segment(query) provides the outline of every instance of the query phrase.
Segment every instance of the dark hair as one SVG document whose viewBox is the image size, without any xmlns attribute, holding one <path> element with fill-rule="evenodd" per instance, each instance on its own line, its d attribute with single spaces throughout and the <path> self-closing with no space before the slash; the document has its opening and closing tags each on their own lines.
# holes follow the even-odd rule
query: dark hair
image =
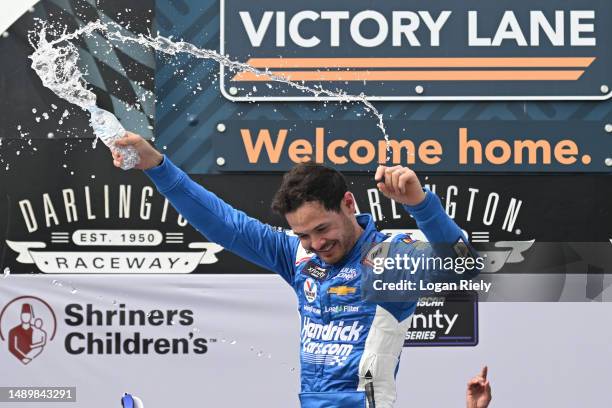
<svg viewBox="0 0 612 408">
<path fill-rule="evenodd" d="M 295 211 L 303 204 L 307 202 L 320 202 L 326 210 L 339 212 L 342 199 L 344 195 L 348 190 L 347 184 L 345 179 L 341 173 L 331 168 L 322 165 L 311 163 L 305 163 L 297 165 L 284 175 L 282 183 L 275 195 L 272 202 L 272 210 L 282 215 Z"/>
</svg>

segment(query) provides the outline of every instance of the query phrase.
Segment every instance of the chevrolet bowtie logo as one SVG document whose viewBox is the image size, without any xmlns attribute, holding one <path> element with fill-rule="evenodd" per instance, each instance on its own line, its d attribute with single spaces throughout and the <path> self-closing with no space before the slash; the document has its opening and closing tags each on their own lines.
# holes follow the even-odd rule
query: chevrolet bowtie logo
<svg viewBox="0 0 612 408">
<path fill-rule="evenodd" d="M 335 287 L 331 287 L 328 289 L 328 293 L 331 294 L 335 294 L 341 296 L 355 293 L 356 292 L 356 288 L 354 287 L 342 286 L 339 286 Z"/>
</svg>

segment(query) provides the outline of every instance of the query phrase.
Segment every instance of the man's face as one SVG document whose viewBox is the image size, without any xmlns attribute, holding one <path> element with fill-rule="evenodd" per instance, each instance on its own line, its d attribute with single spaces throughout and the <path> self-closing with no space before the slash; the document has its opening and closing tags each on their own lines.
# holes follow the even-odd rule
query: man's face
<svg viewBox="0 0 612 408">
<path fill-rule="evenodd" d="M 21 313 L 21 322 L 24 323 L 29 323 L 31 319 L 31 314 L 29 313 Z"/>
<path fill-rule="evenodd" d="M 324 261 L 331 264 L 338 262 L 352 249 L 356 239 L 356 235 L 354 219 L 354 207 L 351 194 L 347 193 L 349 197 L 348 202 L 344 198 L 339 212 L 326 210 L 320 202 L 306 202 L 296 210 L 285 215 L 288 222 L 293 231 L 300 239 L 302 246 L 307 250 L 314 252 Z"/>
</svg>

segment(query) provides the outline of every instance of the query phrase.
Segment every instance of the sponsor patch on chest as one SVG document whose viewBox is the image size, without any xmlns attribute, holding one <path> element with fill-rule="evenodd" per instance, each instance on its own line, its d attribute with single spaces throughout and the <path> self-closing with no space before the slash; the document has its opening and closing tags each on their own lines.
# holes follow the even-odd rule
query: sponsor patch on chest
<svg viewBox="0 0 612 408">
<path fill-rule="evenodd" d="M 320 281 L 322 281 L 326 279 L 328 275 L 328 270 L 318 265 L 314 261 L 310 261 L 301 269 L 301 273 L 311 277 Z"/>
</svg>

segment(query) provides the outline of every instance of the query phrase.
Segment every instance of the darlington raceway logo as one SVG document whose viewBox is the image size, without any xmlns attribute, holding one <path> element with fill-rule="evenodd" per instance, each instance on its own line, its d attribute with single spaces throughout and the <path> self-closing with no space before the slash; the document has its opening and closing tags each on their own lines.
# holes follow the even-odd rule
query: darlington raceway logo
<svg viewBox="0 0 612 408">
<path fill-rule="evenodd" d="M 0 338 L 5 344 L 10 354 L 24 364 L 28 364 L 41 355 L 49 343 L 54 340 L 57 328 L 57 321 L 55 313 L 46 301 L 37 297 L 29 296 L 22 296 L 14 299 L 4 306 L 0 314 Z"/>
<path fill-rule="evenodd" d="M 193 354 L 202 355 L 207 353 L 211 343 L 217 343 L 217 338 L 205 338 L 198 335 L 199 329 L 191 327 L 195 323 L 194 311 L 189 309 L 148 310 L 128 308 L 126 304 L 119 304 L 110 309 L 100 308 L 92 304 L 72 303 L 65 305 L 62 316 L 58 318 L 54 310 L 45 300 L 32 296 L 20 296 L 7 303 L 0 313 L 0 337 L 9 353 L 24 364 L 28 364 L 41 355 L 55 338 L 60 327 L 64 351 L 70 355 L 138 355 L 165 354 L 182 355 Z M 169 337 L 164 335 L 166 329 L 183 335 Z M 155 331 L 151 335 L 145 331 Z"/>
<path fill-rule="evenodd" d="M 84 186 L 80 189 L 66 188 L 54 193 L 44 193 L 36 199 L 29 198 L 18 201 L 19 225 L 12 230 L 25 231 L 28 240 L 7 239 L 6 244 L 17 253 L 16 261 L 23 264 L 33 264 L 43 273 L 191 273 L 201 264 L 212 264 L 218 261 L 215 255 L 222 250 L 222 246 L 207 242 L 190 242 L 185 246 L 184 230 L 187 223 L 181 216 L 169 211 L 169 202 L 165 198 L 162 202 L 151 186 L 135 186 L 122 184 L 113 186 L 105 185 L 102 189 L 95 186 Z M 161 229 L 129 229 L 129 223 L 157 226 Z"/>
<path fill-rule="evenodd" d="M 301 334 L 302 350 L 302 355 L 305 362 L 313 364 L 336 365 L 343 365 L 353 350 L 354 345 L 359 339 L 364 326 L 360 325 L 358 321 L 346 322 L 343 320 L 337 321 L 333 321 L 326 325 L 318 323 L 312 322 L 309 317 L 304 317 Z"/>
<path fill-rule="evenodd" d="M 612 2 L 595 0 L 567 0 L 561 6 L 557 0 L 541 0 L 536 6 L 529 0 L 488 2 L 485 8 L 480 0 L 438 1 L 434 6 L 428 1 L 404 2 L 396 0 L 375 3 L 365 0 L 357 0 L 331 6 L 327 0 L 314 0 L 302 4 L 297 2 L 221 0 L 221 52 L 264 72 L 222 70 L 222 93 L 232 100 L 342 99 L 322 92 L 305 93 L 297 87 L 279 86 L 279 80 L 290 80 L 335 90 L 339 87 L 351 95 L 367 94 L 376 99 L 405 100 L 422 98 L 461 99 L 549 98 L 604 99 L 612 96 L 609 87 L 601 88 L 601 84 L 609 84 L 612 60 L 605 46 L 612 33 L 607 21 L 612 10 Z"/>
</svg>

